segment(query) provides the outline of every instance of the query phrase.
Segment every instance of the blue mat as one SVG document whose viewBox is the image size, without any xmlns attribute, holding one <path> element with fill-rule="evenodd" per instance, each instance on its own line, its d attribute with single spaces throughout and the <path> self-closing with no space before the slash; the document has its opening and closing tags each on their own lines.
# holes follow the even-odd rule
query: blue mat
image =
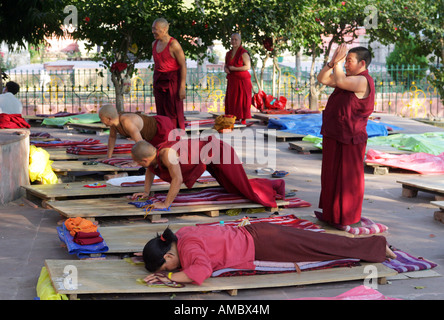
<svg viewBox="0 0 444 320">
<path fill-rule="evenodd" d="M 299 114 L 295 115 L 288 115 L 277 118 L 279 119 L 269 118 L 268 129 L 274 129 L 286 132 L 304 135 L 311 135 L 317 137 L 323 137 L 320 133 L 322 125 L 322 114 Z M 367 131 L 368 137 L 387 136 L 388 133 L 387 126 L 395 130 L 402 130 L 402 128 L 375 121 L 369 120 L 367 124 Z"/>
</svg>

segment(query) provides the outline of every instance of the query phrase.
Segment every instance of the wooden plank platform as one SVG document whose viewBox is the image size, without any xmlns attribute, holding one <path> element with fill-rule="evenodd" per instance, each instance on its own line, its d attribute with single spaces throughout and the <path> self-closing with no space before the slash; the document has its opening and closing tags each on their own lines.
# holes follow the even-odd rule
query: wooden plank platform
<svg viewBox="0 0 444 320">
<path fill-rule="evenodd" d="M 81 155 L 68 153 L 66 152 L 66 148 L 49 148 L 45 149 L 49 154 L 50 158 L 48 159 L 57 161 L 64 160 L 71 160 L 92 159 L 103 159 L 107 158 L 107 154 L 99 154 Z M 128 157 L 128 159 L 132 159 L 131 158 L 130 154 L 122 154 L 118 156 L 121 158 Z"/>
<path fill-rule="evenodd" d="M 99 227 L 98 230 L 106 243 L 109 249 L 106 253 L 118 254 L 123 253 L 133 253 L 142 252 L 147 241 L 155 237 L 157 233 L 161 233 L 165 230 L 167 226 L 174 232 L 183 227 L 188 226 L 195 226 L 195 223 L 175 223 L 170 225 L 162 224 L 153 224 L 143 223 L 143 224 L 120 226 Z"/>
<path fill-rule="evenodd" d="M 437 206 L 440 210 L 434 212 L 434 219 L 443 223 L 444 223 L 444 201 L 431 201 L 431 204 Z"/>
<path fill-rule="evenodd" d="M 402 196 L 410 198 L 417 196 L 418 191 L 420 191 L 434 194 L 437 198 L 436 200 L 444 199 L 444 175 L 428 175 L 426 176 L 420 176 L 420 177 L 397 180 L 397 184 L 398 183 L 402 184 Z"/>
<path fill-rule="evenodd" d="M 302 138 L 306 135 L 301 134 L 297 134 L 288 132 L 286 132 L 279 130 L 269 129 L 263 132 L 263 134 L 268 138 L 273 137 L 277 140 L 275 141 L 284 141 L 284 142 L 290 139 L 297 139 L 302 140 Z"/>
<path fill-rule="evenodd" d="M 51 166 L 54 172 L 61 174 L 66 174 L 69 172 L 113 172 L 115 173 L 125 171 L 137 171 L 140 169 L 135 167 L 133 168 L 121 168 L 103 163 L 99 163 L 95 165 L 84 165 L 83 162 L 85 161 L 67 161 L 69 160 L 63 161 L 54 161 Z"/>
<path fill-rule="evenodd" d="M 102 198 L 84 199 L 57 201 L 47 201 L 46 205 L 68 218 L 79 217 L 87 218 L 93 220 L 96 218 L 107 217 L 142 216 L 146 214 L 145 210 L 141 208 L 136 208 L 134 205 L 128 204 L 129 200 L 125 197 L 120 198 Z M 244 203 L 220 204 L 171 207 L 170 211 L 151 211 L 146 217 L 152 221 L 159 221 L 162 215 L 192 213 L 203 213 L 209 216 L 214 217 L 219 216 L 220 211 L 232 209 L 262 208 L 263 206 L 259 204 L 250 202 Z M 276 206 L 281 207 L 288 204 L 290 202 L 278 200 Z M 276 211 L 278 208 L 267 208 L 267 210 Z"/>
<path fill-rule="evenodd" d="M 188 226 L 195 226 L 196 223 L 155 224 L 144 223 L 137 223 L 139 224 L 99 227 L 98 230 L 106 243 L 109 250 L 105 253 L 118 254 L 127 254 L 131 253 L 142 252 L 145 245 L 148 240 L 163 232 L 167 226 L 174 232 L 183 227 Z M 302 218 L 315 223 L 325 230 L 325 233 L 334 234 L 351 238 L 368 237 L 368 235 L 354 235 L 345 231 L 339 230 L 325 223 L 320 222 L 316 219 L 305 219 L 308 217 L 300 217 Z M 232 219 L 225 219 L 225 224 Z M 241 218 L 241 216 L 236 218 L 231 220 L 237 220 Z M 379 236 L 384 234 L 377 234 L 373 236 Z"/>
<path fill-rule="evenodd" d="M 214 130 L 214 132 L 218 132 L 214 129 L 213 129 L 213 125 L 204 124 L 202 125 L 197 126 L 192 126 L 185 128 L 186 133 L 201 132 L 206 130 Z M 246 125 L 240 124 L 234 124 L 234 126 L 233 130 L 244 128 L 246 127 Z"/>
<path fill-rule="evenodd" d="M 290 142 L 289 143 L 289 149 L 294 150 L 295 150 L 299 153 L 304 154 L 318 153 L 322 153 L 322 149 L 315 147 L 313 143 L 308 141 L 304 141 L 300 140 L 302 141 Z"/>
<path fill-rule="evenodd" d="M 84 181 L 82 182 L 75 182 L 54 184 L 34 185 L 26 185 L 21 187 L 26 191 L 28 198 L 36 197 L 42 200 L 53 200 L 77 197 L 77 198 L 84 197 L 98 197 L 106 195 L 117 195 L 132 194 L 138 192 L 143 192 L 144 186 L 125 187 L 115 186 L 106 183 L 106 181 Z M 214 182 L 204 183 L 196 182 L 192 189 L 215 187 L 220 186 L 215 180 Z M 167 184 L 153 184 L 151 192 L 168 191 L 171 184 Z M 94 183 L 106 184 L 107 186 L 102 188 L 92 188 L 84 187 L 84 185 Z M 188 189 L 183 183 L 181 189 Z"/>
<path fill-rule="evenodd" d="M 45 265 L 56 293 L 68 295 L 70 299 L 77 299 L 80 294 L 135 294 L 199 292 L 221 291 L 227 291 L 232 295 L 236 295 L 239 289 L 273 288 L 358 280 L 363 280 L 373 275 L 383 283 L 386 278 L 397 274 L 397 272 L 379 263 L 373 264 L 363 263 L 357 267 L 338 268 L 310 271 L 304 271 L 300 273 L 286 273 L 276 274 L 210 278 L 204 281 L 202 285 L 187 284 L 184 288 L 158 287 L 148 286 L 137 281 L 144 278 L 149 274 L 143 265 L 134 265 L 122 260 L 45 260 Z M 370 275 L 366 268 L 369 264 L 377 269 Z M 70 287 L 68 280 L 77 274 L 77 276 Z"/>
<path fill-rule="evenodd" d="M 69 123 L 64 126 L 64 129 L 68 130 L 71 129 L 75 129 L 80 132 L 93 132 L 97 135 L 101 135 L 108 134 L 108 132 L 110 128 L 102 123 L 100 122 L 98 123 L 91 123 L 87 124 L 79 123 Z"/>
</svg>

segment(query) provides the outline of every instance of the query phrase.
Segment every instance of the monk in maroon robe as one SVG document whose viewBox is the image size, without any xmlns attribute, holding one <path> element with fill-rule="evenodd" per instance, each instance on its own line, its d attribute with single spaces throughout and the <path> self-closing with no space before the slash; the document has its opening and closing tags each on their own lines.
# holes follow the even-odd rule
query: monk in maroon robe
<svg viewBox="0 0 444 320">
<path fill-rule="evenodd" d="M 142 140 L 146 140 L 156 147 L 161 143 L 168 140 L 170 132 L 175 129 L 171 119 L 165 116 L 158 115 L 154 116 L 150 116 L 142 114 L 132 113 L 119 113 L 114 105 L 108 104 L 101 107 L 99 111 L 99 116 L 102 123 L 110 127 L 110 131 L 108 141 L 108 148 L 107 157 L 111 159 L 117 138 L 117 133 L 136 142 Z"/>
<path fill-rule="evenodd" d="M 152 30 L 155 40 L 153 44 L 154 73 L 153 76 L 153 88 L 156 106 L 157 115 L 163 115 L 171 118 L 175 126 L 181 129 L 185 129 L 184 106 L 183 100 L 186 98 L 186 62 L 184 53 L 178 41 L 168 34 L 169 23 L 164 19 L 160 18 L 153 22 Z"/>
<path fill-rule="evenodd" d="M 252 87 L 251 76 L 248 70 L 250 69 L 251 65 L 250 57 L 248 51 L 241 46 L 241 39 L 239 34 L 236 33 L 231 36 L 232 49 L 226 53 L 224 70 L 227 74 L 227 86 L 225 98 L 225 115 L 233 115 L 240 120 L 242 124 L 246 124 L 246 119 L 251 119 L 252 91 Z"/>
<path fill-rule="evenodd" d="M 348 53 L 346 45 L 340 45 L 335 52 L 330 62 L 326 64 L 317 77 L 318 81 L 335 89 L 329 98 L 323 114 L 323 121 L 321 131 L 323 138 L 323 155 L 321 177 L 321 191 L 319 205 L 323 212 L 317 216 L 322 220 L 337 225 L 349 225 L 361 221 L 361 215 L 364 192 L 364 159 L 368 135 L 366 129 L 368 118 L 373 111 L 375 91 L 374 82 L 367 69 L 371 61 L 371 55 L 367 48 L 359 47 L 351 49 Z M 345 67 L 346 73 L 344 74 L 343 67 Z"/>
<path fill-rule="evenodd" d="M 169 207 L 179 192 L 183 182 L 188 188 L 192 188 L 197 179 L 207 170 L 227 192 L 242 195 L 254 202 L 267 207 L 276 207 L 276 198 L 285 198 L 285 181 L 281 179 L 275 179 L 271 180 L 258 178 L 248 179 L 241 162 L 233 148 L 228 144 L 212 136 L 208 140 L 194 139 L 182 139 L 178 141 L 171 141 L 161 144 L 157 149 L 144 140 L 135 144 L 132 149 L 132 157 L 140 166 L 147 168 L 145 179 L 145 192 L 133 194 L 133 198 L 149 196 L 150 189 L 155 175 L 171 185 L 164 203 L 154 203 L 155 207 L 160 209 Z"/>
</svg>

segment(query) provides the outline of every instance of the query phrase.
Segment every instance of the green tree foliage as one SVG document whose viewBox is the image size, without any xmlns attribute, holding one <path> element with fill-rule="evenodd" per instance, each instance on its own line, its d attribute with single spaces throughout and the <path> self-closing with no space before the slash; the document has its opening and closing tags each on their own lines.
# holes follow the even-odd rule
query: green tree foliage
<svg viewBox="0 0 444 320">
<path fill-rule="evenodd" d="M 2 0 L 0 3 L 0 42 L 5 42 L 10 50 L 14 50 L 17 47 L 25 48 L 27 44 L 34 45 L 38 45 L 42 43 L 45 37 L 59 36 L 63 36 L 63 31 L 59 13 L 63 12 L 63 0 L 54 0 L 50 1 L 40 0 Z M 7 77 L 0 69 L 3 79 Z M 0 81 L 0 93 L 2 90 L 2 81 Z"/>
<path fill-rule="evenodd" d="M 112 80 L 116 91 L 116 105 L 119 110 L 123 110 L 123 91 L 125 79 L 131 78 L 135 70 L 135 64 L 142 60 L 152 58 L 152 44 L 154 40 L 151 30 L 154 19 L 161 17 L 167 19 L 170 24 L 169 33 L 178 40 L 188 58 L 201 59 L 214 39 L 210 29 L 210 25 L 194 6 L 190 8 L 185 7 L 183 1 L 171 0 L 147 0 L 143 1 L 137 0 L 74 0 L 69 2 L 77 8 L 78 16 L 78 28 L 72 34 L 75 39 L 88 41 L 87 47 L 92 51 L 99 45 L 100 51 L 96 57 L 111 73 Z"/>
<path fill-rule="evenodd" d="M 409 82 L 424 78 L 426 73 L 425 70 L 429 64 L 427 57 L 423 53 L 421 47 L 416 44 L 413 38 L 410 39 L 395 45 L 395 49 L 390 53 L 386 60 L 386 64 L 392 78 L 402 82 L 408 87 L 411 87 Z M 408 66 L 411 68 L 416 70 L 408 70 L 398 71 L 403 69 Z"/>
</svg>

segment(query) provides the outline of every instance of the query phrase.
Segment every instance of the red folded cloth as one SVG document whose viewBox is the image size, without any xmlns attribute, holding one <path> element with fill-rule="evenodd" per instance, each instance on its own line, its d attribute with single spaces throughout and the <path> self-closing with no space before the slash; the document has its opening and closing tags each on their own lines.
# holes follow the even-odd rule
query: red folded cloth
<svg viewBox="0 0 444 320">
<path fill-rule="evenodd" d="M 75 234 L 73 241 L 78 244 L 83 245 L 89 245 L 99 243 L 103 241 L 103 238 L 101 237 L 99 232 L 82 232 L 80 231 Z"/>
<path fill-rule="evenodd" d="M 4 129 L 25 128 L 30 128 L 30 126 L 22 116 L 21 114 L 12 114 L 0 113 L 0 129 Z"/>
</svg>

